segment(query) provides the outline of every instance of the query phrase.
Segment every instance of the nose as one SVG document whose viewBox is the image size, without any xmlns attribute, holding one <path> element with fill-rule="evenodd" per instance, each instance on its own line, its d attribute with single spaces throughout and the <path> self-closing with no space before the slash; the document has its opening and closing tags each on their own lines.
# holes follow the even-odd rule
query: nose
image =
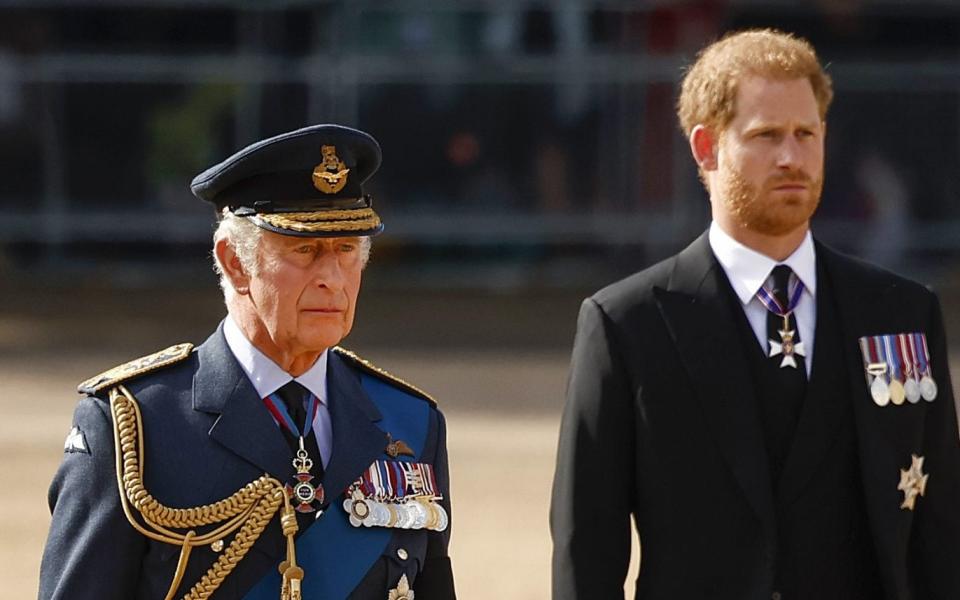
<svg viewBox="0 0 960 600">
<path fill-rule="evenodd" d="M 337 256 L 335 252 L 330 251 L 326 251 L 315 260 L 313 277 L 314 283 L 317 287 L 330 289 L 337 292 L 343 288 L 345 280 L 344 273 Z"/>
<path fill-rule="evenodd" d="M 778 148 L 777 153 L 777 167 L 784 170 L 797 170 L 802 164 L 802 153 L 799 142 L 792 136 L 786 136 Z"/>
</svg>

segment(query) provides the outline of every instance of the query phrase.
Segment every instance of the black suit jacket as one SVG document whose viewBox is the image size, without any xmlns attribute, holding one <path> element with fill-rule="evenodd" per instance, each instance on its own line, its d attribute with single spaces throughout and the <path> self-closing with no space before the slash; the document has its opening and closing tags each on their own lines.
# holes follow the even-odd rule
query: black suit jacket
<svg viewBox="0 0 960 600">
<path fill-rule="evenodd" d="M 770 565 L 776 550 L 776 510 L 752 382 L 722 285 L 728 285 L 704 235 L 678 255 L 604 289 L 582 303 L 561 430 L 550 517 L 553 540 L 553 598 L 558 599 L 620 599 L 630 556 L 630 518 L 634 517 L 641 544 L 637 599 L 770 598 Z M 886 600 L 960 599 L 960 441 L 940 308 L 934 293 L 917 284 L 817 244 L 817 262 L 833 282 L 843 343 L 842 358 L 851 391 L 845 409 L 853 412 L 867 513 Z M 926 332 L 940 396 L 933 402 L 880 408 L 871 401 L 857 341 L 860 336 L 916 331 Z M 814 404 L 797 427 L 806 449 L 788 458 L 780 491 L 787 502 L 803 493 L 805 485 L 830 456 L 843 404 Z M 899 471 L 910 466 L 912 453 L 924 456 L 929 486 L 913 511 L 900 509 Z"/>
<path fill-rule="evenodd" d="M 223 499 L 265 473 L 285 483 L 294 473 L 286 440 L 226 344 L 221 328 L 183 361 L 124 383 L 140 404 L 144 434 L 144 479 L 149 492 L 168 507 L 196 507 Z M 95 598 L 125 600 L 163 598 L 172 580 L 180 548 L 147 539 L 129 524 L 122 511 L 118 492 L 111 411 L 105 393 L 82 398 L 75 411 L 74 423 L 83 433 L 88 452 L 67 453 L 48 491 L 52 521 L 41 567 L 39 596 L 42 600 Z M 331 500 L 328 512 L 341 511 L 342 491 L 376 459 L 386 459 L 387 433 L 377 426 L 383 415 L 361 385 L 359 368 L 334 352 L 329 353 L 327 378 L 333 435 L 332 454 L 321 481 Z M 447 552 L 449 532 L 396 529 L 383 551 L 349 597 L 358 600 L 382 600 L 404 573 L 420 598 L 454 599 L 453 580 Z M 237 600 L 280 563 L 287 547 L 275 515 L 255 544 L 212 597 Z M 434 464 L 448 514 L 450 506 L 444 419 L 431 404 L 426 440 L 419 461 Z M 177 597 L 182 597 L 219 557 L 207 546 L 194 548 Z M 310 583 L 323 575 L 307 572 L 304 579 L 305 599 L 317 597 L 317 586 Z M 340 551 L 347 557 L 351 550 L 348 543 Z M 410 395 L 409 402 L 428 402 Z"/>
</svg>

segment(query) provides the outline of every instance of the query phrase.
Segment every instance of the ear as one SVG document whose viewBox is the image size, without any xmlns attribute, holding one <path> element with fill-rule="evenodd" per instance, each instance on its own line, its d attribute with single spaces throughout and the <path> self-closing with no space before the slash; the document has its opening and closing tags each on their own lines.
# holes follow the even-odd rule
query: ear
<svg viewBox="0 0 960 600">
<path fill-rule="evenodd" d="M 713 129 L 701 124 L 694 127 L 691 132 L 689 137 L 689 141 L 692 154 L 701 171 L 709 171 L 716 170 L 718 162 L 717 157 L 718 143 L 719 139 Z"/>
<path fill-rule="evenodd" d="M 236 253 L 231 245 L 225 239 L 221 239 L 216 242 L 214 249 L 215 253 L 224 275 L 236 292 L 241 295 L 246 295 L 249 291 L 250 276 L 245 271 Z"/>
</svg>

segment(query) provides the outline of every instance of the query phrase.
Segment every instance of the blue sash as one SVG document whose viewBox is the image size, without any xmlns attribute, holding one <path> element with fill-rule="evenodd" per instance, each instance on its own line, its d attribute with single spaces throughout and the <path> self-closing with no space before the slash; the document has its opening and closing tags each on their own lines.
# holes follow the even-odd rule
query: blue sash
<svg viewBox="0 0 960 600">
<path fill-rule="evenodd" d="M 359 583 L 384 551 L 393 534 L 391 529 L 379 527 L 352 527 L 342 506 L 343 495 L 338 491 L 338 496 L 331 499 L 328 509 L 296 542 L 297 563 L 304 571 L 304 600 L 335 600 L 345 598 Z M 383 415 L 378 424 L 381 429 L 391 433 L 395 440 L 401 439 L 409 445 L 417 457 L 403 459 L 415 461 L 422 453 L 427 434 L 430 407 L 428 403 L 367 374 L 361 374 L 361 386 Z M 281 576 L 274 567 L 244 598 L 244 600 L 278 600 L 281 586 Z M 279 526 L 271 520 L 270 527 Z"/>
</svg>

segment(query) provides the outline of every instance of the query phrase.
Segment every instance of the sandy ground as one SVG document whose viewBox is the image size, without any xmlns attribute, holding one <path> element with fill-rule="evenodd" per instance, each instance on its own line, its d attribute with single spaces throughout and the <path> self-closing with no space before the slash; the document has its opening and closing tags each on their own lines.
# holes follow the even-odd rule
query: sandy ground
<svg viewBox="0 0 960 600">
<path fill-rule="evenodd" d="M 459 597 L 534 600 L 549 598 L 550 543 L 547 514 L 568 355 L 582 293 L 575 291 L 506 295 L 488 292 L 374 291 L 364 296 L 362 314 L 346 345 L 436 395 L 447 416 L 454 510 L 452 553 Z M 36 598 L 38 567 L 49 520 L 45 491 L 61 457 L 64 437 L 71 427 L 75 383 L 118 363 L 181 341 L 201 341 L 223 314 L 222 302 L 210 282 L 161 288 L 90 287 L 81 280 L 53 291 L 24 280 L 14 285 L 0 283 L 0 428 L 0 476 L 5 483 L 0 491 L 0 579 L 4 584 L 3 598 Z M 960 334 L 960 312 L 948 310 L 948 329 L 955 351 Z M 632 597 L 636 566 L 627 576 L 626 597 Z M 952 356 L 953 381 L 960 380 L 958 356 Z M 954 293 L 944 306 L 954 306 L 960 293 Z"/>
<path fill-rule="evenodd" d="M 563 354 L 531 355 L 509 360 L 481 355 L 394 355 L 378 354 L 377 361 L 427 388 L 442 400 L 448 420 L 454 508 L 452 552 L 459 596 L 466 599 L 488 597 L 518 600 L 548 599 L 550 545 L 547 516 L 561 400 L 567 360 Z M 0 578 L 5 586 L 4 598 L 36 598 L 39 561 L 50 518 L 45 501 L 47 485 L 61 458 L 63 440 L 69 428 L 75 396 L 71 393 L 76 382 L 114 363 L 117 356 L 86 355 L 81 358 L 6 357 L 0 364 L 0 377 L 6 393 L 0 399 L 0 454 L 0 477 L 8 483 L 0 494 Z M 524 399 L 524 408 L 517 410 L 510 399 Z"/>
</svg>

